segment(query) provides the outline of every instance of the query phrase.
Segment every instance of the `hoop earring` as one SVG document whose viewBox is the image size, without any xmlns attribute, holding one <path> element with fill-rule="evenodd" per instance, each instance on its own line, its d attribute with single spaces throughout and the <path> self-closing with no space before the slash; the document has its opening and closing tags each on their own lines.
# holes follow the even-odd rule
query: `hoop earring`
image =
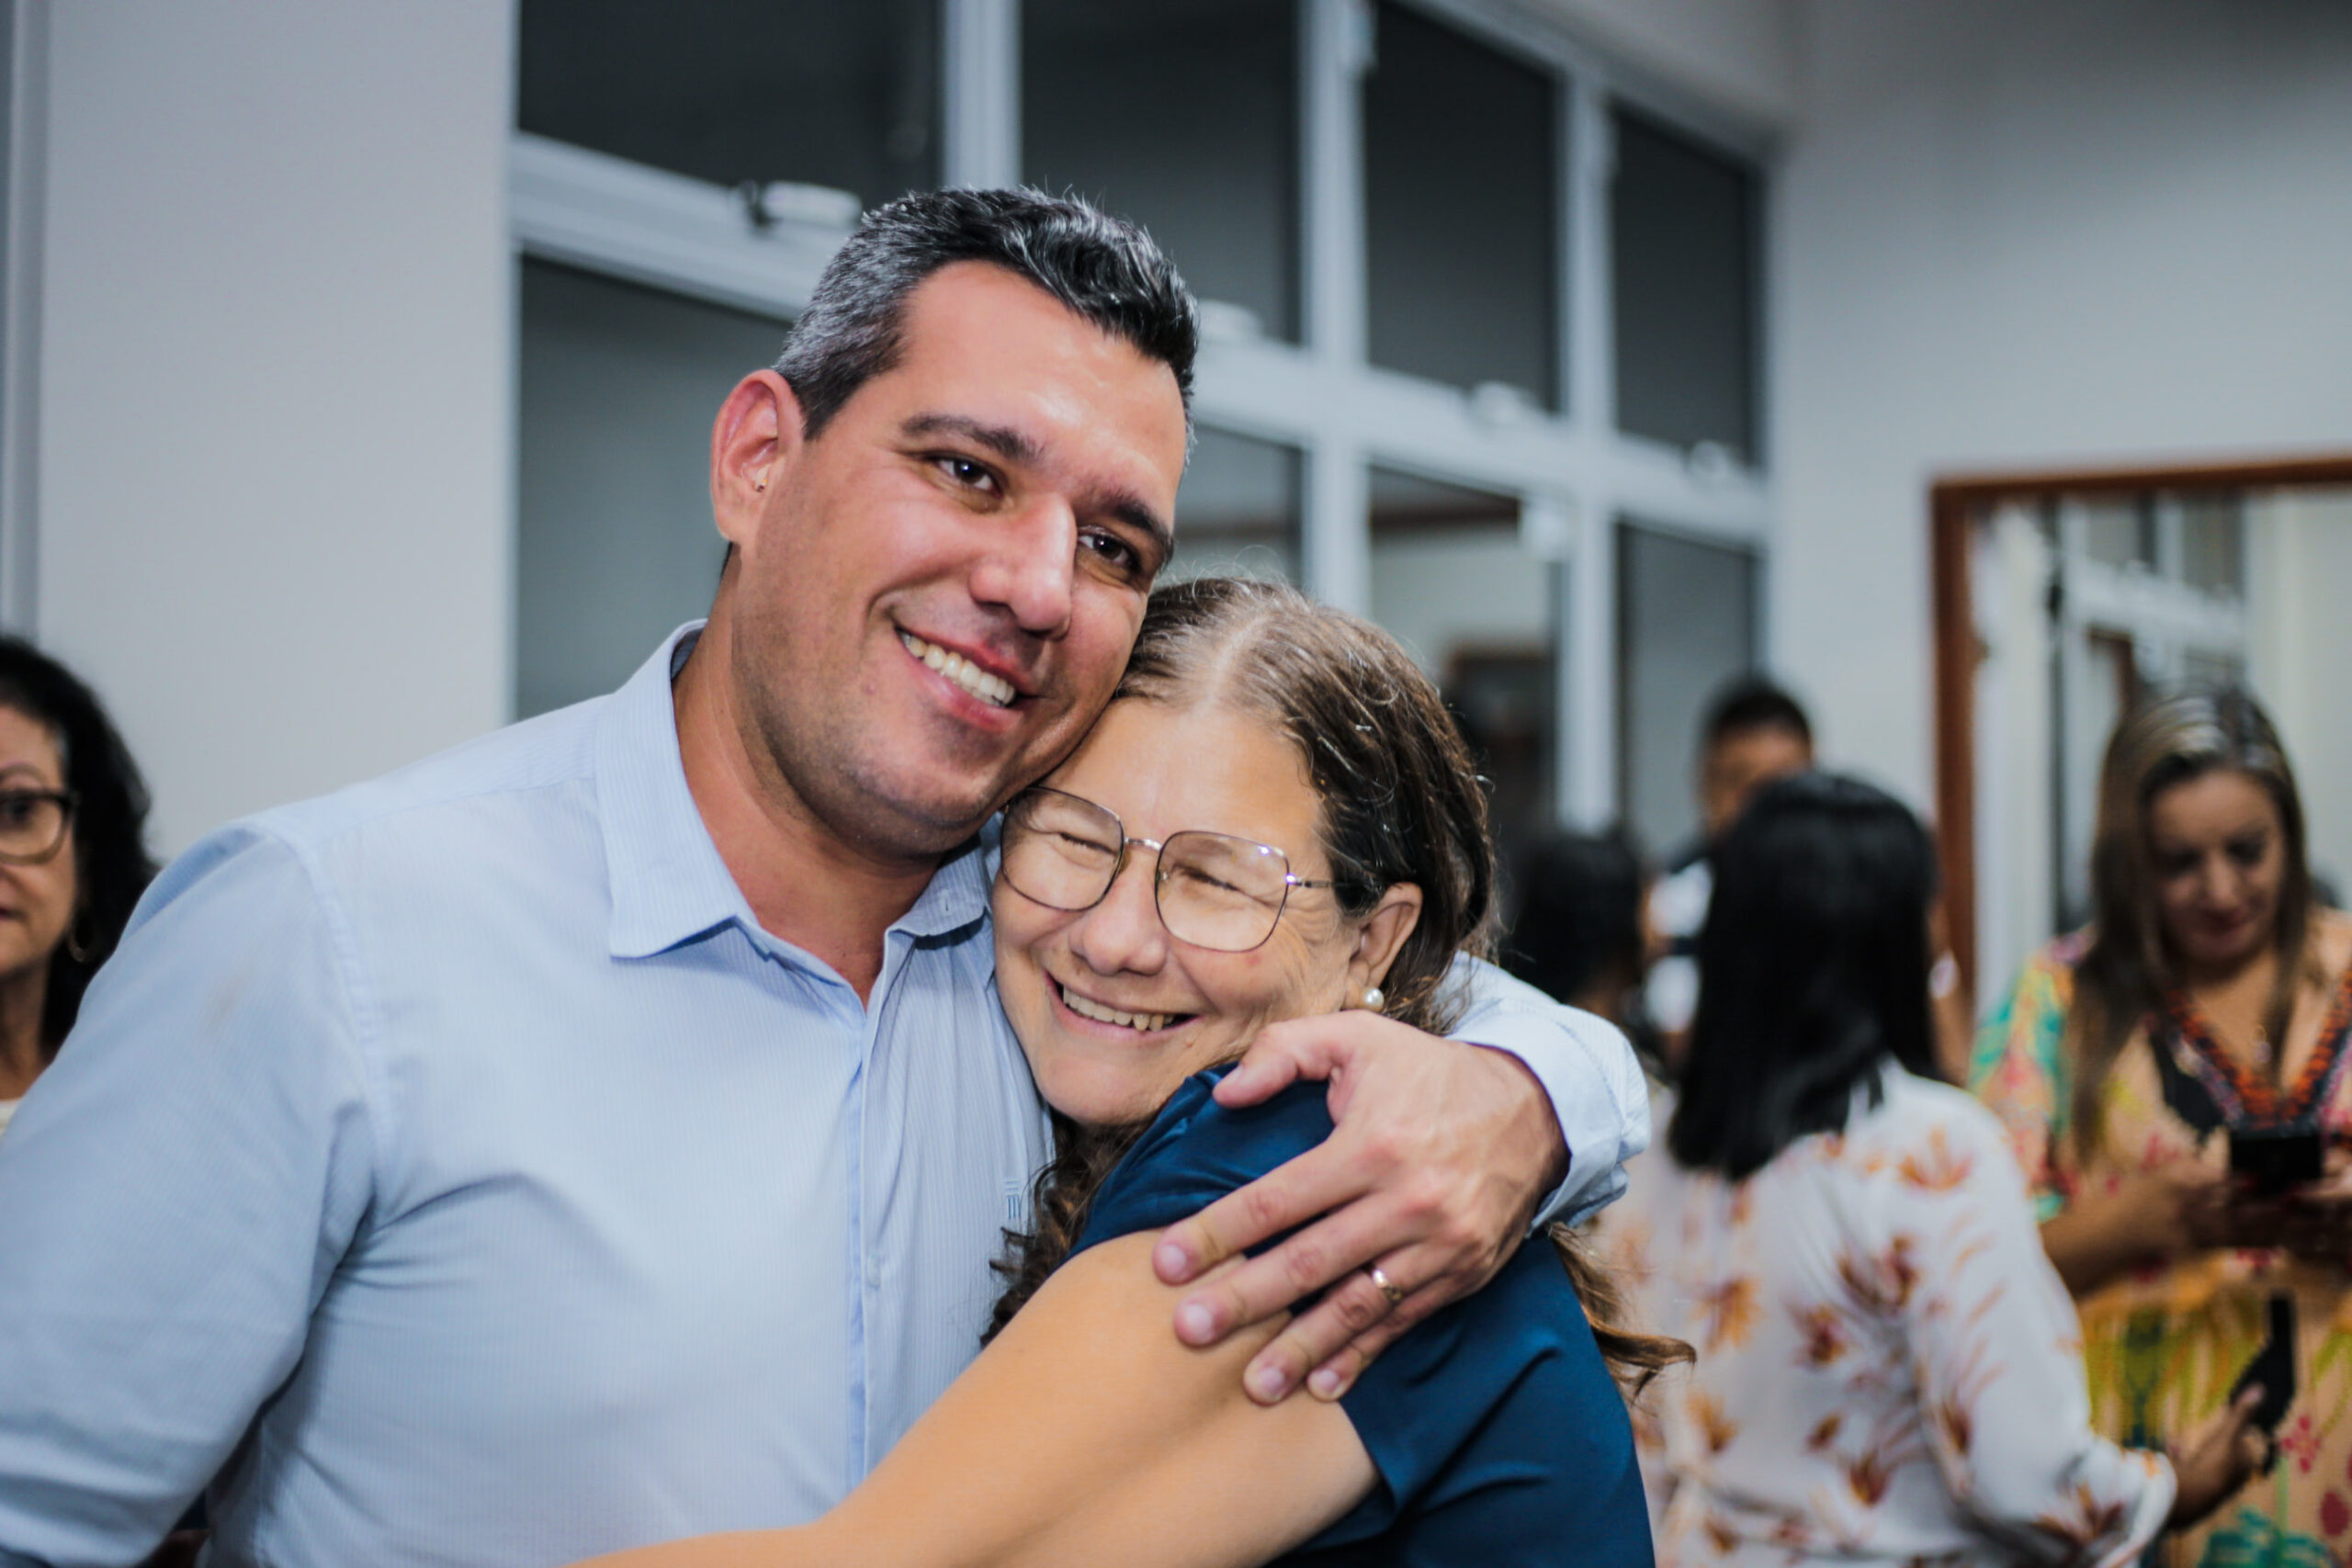
<svg viewBox="0 0 2352 1568">
<path fill-rule="evenodd" d="M 87 910 L 78 911 L 69 930 L 64 945 L 68 953 L 75 962 L 86 964 L 94 963 L 98 953 L 99 937 Z M 90 934 L 85 938 L 81 934 L 85 922 L 90 924 Z"/>
</svg>

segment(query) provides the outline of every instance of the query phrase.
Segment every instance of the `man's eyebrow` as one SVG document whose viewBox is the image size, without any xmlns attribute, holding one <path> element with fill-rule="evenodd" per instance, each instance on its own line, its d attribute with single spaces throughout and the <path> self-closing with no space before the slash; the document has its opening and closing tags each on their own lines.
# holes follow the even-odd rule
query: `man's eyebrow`
<svg viewBox="0 0 2352 1568">
<path fill-rule="evenodd" d="M 930 413 L 912 416 L 901 425 L 902 434 L 910 437 L 941 434 L 961 435 L 1011 462 L 1028 464 L 1037 462 L 1042 456 L 1035 443 L 1023 434 L 1010 427 L 989 425 L 965 416 L 943 413 Z"/>
<path fill-rule="evenodd" d="M 1159 547 L 1160 564 L 1164 566 L 1172 557 L 1176 547 L 1172 525 L 1139 497 L 1120 492 L 1106 499 L 1101 510 L 1153 539 Z"/>
<path fill-rule="evenodd" d="M 986 448 L 1012 463 L 1035 464 L 1041 460 L 1042 453 L 1031 437 L 1011 427 L 986 424 L 965 416 L 944 413 L 923 413 L 909 418 L 901 426 L 902 434 L 910 437 L 943 434 L 958 435 Z M 1130 492 L 1115 492 L 1100 500 L 1095 509 L 1149 536 L 1158 545 L 1162 563 L 1173 557 L 1175 543 L 1172 525 L 1143 499 Z"/>
</svg>

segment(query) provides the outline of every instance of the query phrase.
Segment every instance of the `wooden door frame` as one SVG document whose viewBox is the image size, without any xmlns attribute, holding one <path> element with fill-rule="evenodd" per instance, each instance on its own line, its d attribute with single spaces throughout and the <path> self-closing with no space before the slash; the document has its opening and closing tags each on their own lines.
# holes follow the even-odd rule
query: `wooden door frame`
<svg viewBox="0 0 2352 1568">
<path fill-rule="evenodd" d="M 1976 991 L 1975 778 L 1973 677 L 1979 660 L 1970 575 L 1971 529 L 2003 504 L 2050 502 L 2068 498 L 2154 492 L 2241 491 L 2352 485 L 2352 456 L 2329 455 L 2148 467 L 1952 474 L 1931 482 L 1929 503 L 1937 820 L 1944 899 L 1952 949 L 1970 995 Z"/>
</svg>

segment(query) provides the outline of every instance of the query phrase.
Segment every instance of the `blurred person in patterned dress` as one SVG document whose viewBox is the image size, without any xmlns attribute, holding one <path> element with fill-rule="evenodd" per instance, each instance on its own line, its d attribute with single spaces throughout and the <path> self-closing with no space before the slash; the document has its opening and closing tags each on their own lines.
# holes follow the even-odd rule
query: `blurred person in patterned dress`
<svg viewBox="0 0 2352 1568">
<path fill-rule="evenodd" d="M 2342 1563 L 2352 1548 L 2352 1093 L 2345 1071 L 2352 1026 L 2352 922 L 2315 899 L 2300 794 L 2273 726 L 2250 696 L 2234 690 L 2175 695 L 2148 705 L 2119 725 L 2104 761 L 2091 866 L 2094 923 L 2038 953 L 1980 1033 L 1971 1083 L 2003 1120 L 2030 1184 L 2049 1255 L 2080 1304 L 2095 1421 L 2117 1441 L 2151 1447 L 2215 1411 L 2266 1336 L 2266 1303 L 2277 1292 L 2294 1297 L 2301 1390 L 2278 1431 L 2276 1470 L 2230 1511 L 2167 1549 L 2175 1563 Z M 2326 1179 L 2277 1199 L 2260 1199 L 2228 1174 L 2229 1130 L 2321 1132 L 2328 1147 Z"/>
<path fill-rule="evenodd" d="M 1603 1251 L 1645 1328 L 1688 1339 L 1699 1359 L 1659 1379 L 1645 1458 L 1663 1564 L 1963 1563 L 2123 1564 L 2234 1495 L 2263 1456 L 2261 1434 L 2247 1427 L 2254 1391 L 2163 1452 L 2132 1452 L 2092 1430 L 2075 1311 L 2041 1247 L 2025 1190 L 1996 1118 L 1961 1089 L 1935 1081 L 1928 909 L 1935 889 L 1928 839 L 1909 810 L 1867 784 L 1817 773 L 1782 780 L 1764 789 L 1724 842 L 1700 956 L 1707 977 L 1663 1148 L 1633 1164 L 1629 1194 L 1602 1220 Z"/>
</svg>

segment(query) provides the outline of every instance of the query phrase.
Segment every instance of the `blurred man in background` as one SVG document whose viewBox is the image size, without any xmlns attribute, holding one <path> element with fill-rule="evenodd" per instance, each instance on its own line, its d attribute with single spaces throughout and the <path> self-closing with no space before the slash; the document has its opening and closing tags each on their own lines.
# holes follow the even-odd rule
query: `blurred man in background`
<svg viewBox="0 0 2352 1568">
<path fill-rule="evenodd" d="M 1701 981 L 1695 953 L 1713 890 L 1712 852 L 1756 793 L 1773 780 L 1814 767 L 1813 727 L 1803 706 L 1782 688 L 1759 677 L 1742 677 L 1718 692 L 1708 705 L 1700 738 L 1695 781 L 1702 818 L 1700 840 L 1671 863 L 1651 894 L 1651 919 L 1667 950 L 1651 970 L 1645 993 L 1650 1020 L 1660 1036 L 1662 1053 L 1668 1066 L 1678 1066 L 1696 1007 Z"/>
</svg>

